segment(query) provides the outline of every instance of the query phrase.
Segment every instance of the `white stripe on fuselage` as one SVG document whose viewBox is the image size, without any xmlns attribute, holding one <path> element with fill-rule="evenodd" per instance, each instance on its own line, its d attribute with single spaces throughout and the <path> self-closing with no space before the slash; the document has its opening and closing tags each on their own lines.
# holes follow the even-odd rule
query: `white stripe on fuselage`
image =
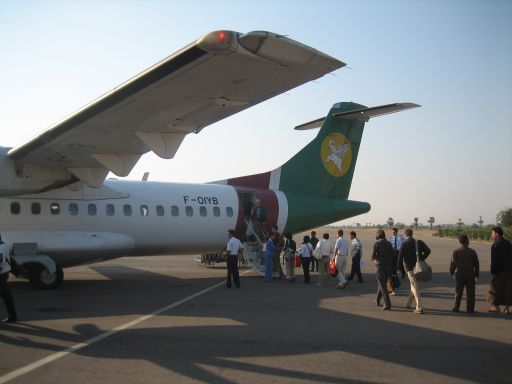
<svg viewBox="0 0 512 384">
<path fill-rule="evenodd" d="M 107 180 L 104 185 L 118 192 L 117 194 L 107 193 L 103 198 L 101 191 L 94 193 L 100 198 L 94 198 L 83 191 L 71 191 L 66 188 L 39 195 L 0 198 L 0 227 L 7 243 L 37 243 L 39 252 L 53 257 L 57 263 L 66 266 L 90 262 L 103 257 L 108 258 L 122 255 L 118 253 L 137 255 L 163 253 L 193 253 L 223 249 L 226 241 L 226 230 L 235 227 L 239 209 L 238 198 L 235 188 L 226 185 L 138 182 Z M 10 205 L 14 202 L 19 203 L 19 214 L 12 214 Z M 41 208 L 40 214 L 32 214 L 32 204 L 39 204 Z M 97 214 L 92 216 L 88 213 L 89 205 L 96 205 Z M 70 215 L 70 203 L 78 207 L 78 214 Z M 124 206 L 131 206 L 132 216 L 125 216 Z M 173 206 L 178 208 L 180 214 L 174 217 L 170 211 Z M 58 204 L 59 213 L 52 214 L 51 208 Z M 187 209 L 192 209 L 192 216 L 187 216 Z M 162 216 L 157 215 L 157 209 L 164 211 Z M 141 213 L 147 207 L 147 217 Z"/>
</svg>

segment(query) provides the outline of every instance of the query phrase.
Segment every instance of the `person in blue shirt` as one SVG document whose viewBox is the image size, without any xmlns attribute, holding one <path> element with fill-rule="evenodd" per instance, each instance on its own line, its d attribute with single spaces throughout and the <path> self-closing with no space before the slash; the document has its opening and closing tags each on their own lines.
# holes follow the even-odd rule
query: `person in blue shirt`
<svg viewBox="0 0 512 384">
<path fill-rule="evenodd" d="M 269 237 L 266 244 L 265 259 L 265 267 L 264 282 L 270 282 L 272 279 L 272 266 L 273 256 L 276 249 L 276 248 L 273 242 L 272 237 Z"/>
<path fill-rule="evenodd" d="M 394 267 L 391 275 L 387 285 L 389 290 L 391 290 L 390 295 L 392 296 L 396 295 L 396 291 L 398 287 L 392 283 L 397 280 L 397 267 L 399 252 L 403 242 L 405 238 L 400 234 L 398 234 L 398 228 L 392 228 L 392 235 L 389 240 L 393 248 L 394 252 L 394 256 L 393 263 Z"/>
</svg>

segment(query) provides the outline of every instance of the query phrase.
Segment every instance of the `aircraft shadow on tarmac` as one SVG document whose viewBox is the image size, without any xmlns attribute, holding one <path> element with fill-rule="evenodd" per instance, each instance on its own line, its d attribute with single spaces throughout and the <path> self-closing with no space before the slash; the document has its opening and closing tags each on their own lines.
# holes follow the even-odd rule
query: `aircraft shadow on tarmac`
<svg viewBox="0 0 512 384">
<path fill-rule="evenodd" d="M 367 272 L 365 284 L 354 284 L 344 291 L 301 284 L 301 275 L 295 285 L 279 282 L 263 285 L 259 276 L 242 276 L 242 289 L 229 290 L 221 287 L 158 316 L 149 321 L 158 321 L 157 326 L 145 327 L 143 323 L 75 352 L 77 355 L 105 359 L 147 360 L 171 372 L 202 382 L 227 384 L 236 382 L 215 372 L 229 370 L 247 373 L 272 375 L 292 381 L 299 380 L 329 383 L 362 383 L 368 380 L 350 379 L 343 374 L 352 368 L 343 361 L 344 354 L 393 364 L 447 376 L 456 379 L 480 382 L 505 382 L 511 365 L 510 344 L 423 327 L 426 316 L 414 316 L 403 308 L 403 296 L 392 298 L 395 311 L 379 314 L 378 318 L 349 313 L 341 306 L 328 310 L 320 304 L 325 301 L 334 302 L 342 296 L 363 296 L 375 291 L 375 277 Z M 220 278 L 183 280 L 145 271 L 95 266 L 94 270 L 106 275 L 115 274 L 115 280 L 67 281 L 63 291 L 31 291 L 31 300 L 25 299 L 25 304 L 37 302 L 39 307 L 31 312 L 35 320 L 110 316 L 116 315 L 149 313 L 172 301 L 172 286 L 181 287 L 181 296 L 187 291 L 196 292 L 199 284 L 209 286 L 219 282 Z M 75 326 L 72 332 L 60 331 L 31 324 L 8 325 L 18 335 L 13 337 L 0 333 L 0 343 L 52 351 L 62 351 L 62 341 L 71 344 L 82 342 L 107 331 L 85 321 Z M 312 355 L 335 352 L 343 354 L 338 366 L 333 364 L 323 373 L 310 366 Z M 173 325 L 173 319 L 181 317 L 203 318 L 203 325 L 211 318 L 226 318 L 235 321 L 234 325 L 193 326 Z M 437 289 L 453 289 L 453 282 L 443 274 L 435 274 L 433 281 L 426 287 L 443 299 L 446 295 L 435 293 Z M 287 363 L 281 366 L 252 362 L 261 358 L 279 361 L 286 358 Z M 394 321 L 390 315 L 410 316 L 410 324 Z M 165 290 L 166 298 L 153 299 L 150 294 L 161 288 Z M 97 300 L 88 299 L 89 306 L 82 307 L 82 295 L 97 295 Z M 77 307 L 65 308 L 59 302 L 68 300 L 71 295 Z M 37 336 L 56 340 L 56 344 L 31 340 Z M 430 315 L 445 314 L 446 309 L 428 310 Z M 15 285 L 16 294 L 27 288 L 21 283 Z M 366 297 L 360 307 L 370 306 Z M 113 301 L 125 296 L 126 302 Z M 431 294 L 424 290 L 425 299 Z M 393 379 L 381 377 L 382 382 Z M 403 292 L 408 285 L 404 280 Z"/>
</svg>

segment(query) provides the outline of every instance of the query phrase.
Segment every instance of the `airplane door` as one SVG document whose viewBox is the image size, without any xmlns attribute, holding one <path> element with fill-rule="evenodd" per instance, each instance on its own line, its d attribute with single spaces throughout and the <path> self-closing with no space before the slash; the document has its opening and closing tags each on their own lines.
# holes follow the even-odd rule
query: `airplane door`
<svg viewBox="0 0 512 384">
<path fill-rule="evenodd" d="M 237 190 L 239 201 L 239 213 L 237 222 L 236 233 L 239 238 L 244 240 L 249 236 L 254 235 L 264 242 L 270 233 L 271 225 L 278 223 L 279 205 L 275 192 L 271 190 L 262 190 L 239 187 L 235 187 Z"/>
</svg>

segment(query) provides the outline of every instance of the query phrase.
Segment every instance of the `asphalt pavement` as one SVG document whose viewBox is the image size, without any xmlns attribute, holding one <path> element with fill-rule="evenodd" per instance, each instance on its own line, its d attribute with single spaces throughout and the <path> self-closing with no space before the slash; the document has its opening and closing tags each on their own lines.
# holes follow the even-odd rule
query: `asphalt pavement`
<svg viewBox="0 0 512 384">
<path fill-rule="evenodd" d="M 91 382 L 126 383 L 328 383 L 510 383 L 512 379 L 512 315 L 486 313 L 486 297 L 489 281 L 490 243 L 471 243 L 479 256 L 482 270 L 476 293 L 476 314 L 466 314 L 464 299 L 459 313 L 452 313 L 454 281 L 448 277 L 448 264 L 457 240 L 418 236 L 434 250 L 428 260 L 434 271 L 433 280 L 420 286 L 426 314 L 416 315 L 404 306 L 408 283 L 405 279 L 397 297 L 392 297 L 392 311 L 383 311 L 375 306 L 376 278 L 369 257 L 374 240 L 374 231 L 360 231 L 365 264 L 363 268 L 364 284 L 352 282 L 346 290 L 336 289 L 334 278 L 326 287 L 304 284 L 300 268 L 295 284 L 280 280 L 264 283 L 262 277 L 249 270 L 243 271 L 240 289 L 225 287 L 225 264 L 209 268 L 198 265 L 193 256 L 170 256 L 123 258 L 98 264 L 67 269 L 63 285 L 57 290 L 35 290 L 24 280 L 10 279 L 19 313 L 19 324 L 0 324 L 0 383 L 87 383 Z"/>
</svg>

